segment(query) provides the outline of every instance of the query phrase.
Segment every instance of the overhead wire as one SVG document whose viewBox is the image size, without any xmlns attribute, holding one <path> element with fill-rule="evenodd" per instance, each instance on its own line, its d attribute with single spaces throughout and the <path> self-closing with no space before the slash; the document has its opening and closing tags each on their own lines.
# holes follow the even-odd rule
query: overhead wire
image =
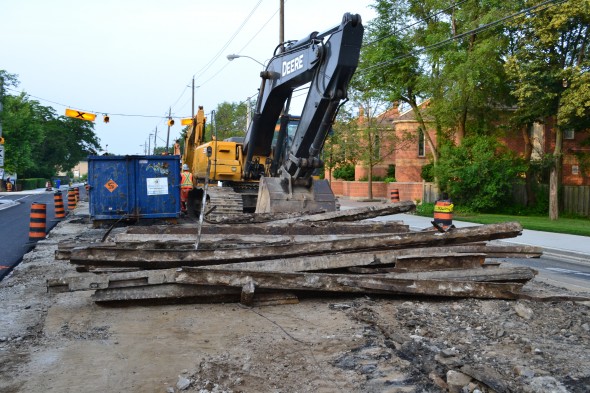
<svg viewBox="0 0 590 393">
<path fill-rule="evenodd" d="M 393 58 L 359 70 L 358 73 L 363 73 L 386 66 L 405 58 L 416 55 L 425 51 L 438 48 L 451 42 L 471 34 L 487 30 L 509 20 L 517 17 L 529 12 L 536 11 L 541 7 L 548 6 L 544 9 L 569 1 L 570 0 L 548 0 L 536 5 L 528 7 L 522 10 L 473 29 L 453 36 L 444 40 L 438 42 L 395 57 Z"/>
<path fill-rule="evenodd" d="M 421 23 L 425 22 L 439 15 L 470 0 L 464 0 L 457 3 L 455 3 L 448 7 L 444 9 L 432 14 L 411 24 L 403 26 L 399 29 L 399 31 L 406 30 Z M 395 31 L 391 33 L 378 38 L 362 46 L 366 47 L 371 46 L 377 43 L 398 33 L 398 31 Z"/>
<path fill-rule="evenodd" d="M 549 6 L 544 9 L 569 1 L 567 0 L 548 0 L 536 5 L 528 7 L 522 10 L 473 29 L 456 35 L 444 40 L 438 42 L 393 58 L 359 70 L 356 72 L 363 73 L 386 66 L 404 58 L 415 55 L 428 50 L 434 49 L 471 34 L 487 30 L 509 20 L 530 12 L 537 11 L 542 7 Z M 95 110 L 90 110 L 82 108 L 76 108 L 84 112 L 108 114 L 110 116 L 135 117 L 148 118 L 157 118 L 161 120 L 157 126 L 161 124 L 163 120 L 170 118 L 178 118 L 177 116 L 159 115 L 132 114 L 124 113 L 113 113 L 109 111 Z M 263 0 L 259 0 L 253 9 L 230 39 L 208 64 L 199 71 L 205 72 L 210 66 L 233 40 L 258 7 Z M 27 93 L 24 93 L 30 97 L 64 107 L 72 107 L 72 106 Z M 253 39 L 276 14 L 276 11 L 265 24 L 242 49 L 248 46 Z M 227 65 L 226 64 L 212 76 L 201 84 L 208 82 L 220 73 Z M 182 97 L 188 86 L 185 85 L 183 92 L 171 107 L 175 105 Z M 467 1 L 465 0 L 454 4 L 444 10 L 455 7 Z M 19 93 L 20 91 L 6 86 L 5 89 L 14 92 Z M 259 93 L 255 93 L 245 101 L 239 102 L 242 104 Z M 430 18 L 444 11 L 440 11 L 428 17 Z M 373 45 L 378 40 L 371 42 L 365 45 Z M 388 37 L 379 37 L 379 41 Z M 414 26 L 417 22 L 407 26 L 409 27 Z M 295 98 L 303 95 L 303 93 L 293 97 Z M 293 90 L 295 91 L 304 90 L 304 88 Z"/>
</svg>

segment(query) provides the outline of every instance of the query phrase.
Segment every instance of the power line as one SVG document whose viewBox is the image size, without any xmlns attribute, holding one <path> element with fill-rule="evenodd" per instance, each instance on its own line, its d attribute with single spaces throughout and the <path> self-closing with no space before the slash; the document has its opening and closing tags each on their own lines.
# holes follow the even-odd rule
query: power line
<svg viewBox="0 0 590 393">
<path fill-rule="evenodd" d="M 446 8 L 417 21 L 409 25 L 403 26 L 398 30 L 406 30 L 421 23 L 425 22 L 439 15 L 470 0 L 464 0 L 457 3 L 455 3 L 450 6 Z M 394 32 L 378 38 L 362 46 L 366 47 L 371 46 L 389 37 L 394 36 L 398 32 Z"/>
<path fill-rule="evenodd" d="M 168 116 L 147 115 L 141 114 L 113 113 L 109 111 L 101 111 L 84 109 L 69 105 L 64 104 L 37 96 L 22 91 L 25 95 L 33 98 L 67 108 L 74 107 L 78 109 L 83 112 L 108 114 L 110 116 L 136 117 L 149 118 L 167 118 Z M 5 89 L 12 91 L 16 93 L 22 92 L 11 88 L 5 87 Z"/>
<path fill-rule="evenodd" d="M 569 0 L 548 0 L 541 3 L 527 8 L 520 11 L 494 21 L 457 35 L 451 37 L 434 44 L 423 47 L 407 53 L 362 69 L 358 73 L 360 74 L 389 65 L 399 60 L 412 56 L 431 49 L 435 49 L 448 43 L 474 33 L 480 32 L 496 26 L 506 21 L 517 17 L 529 12 L 534 11 L 545 5 L 554 6 L 565 2 Z"/>
<path fill-rule="evenodd" d="M 195 73 L 193 76 L 199 75 L 197 79 L 202 76 L 203 73 L 207 71 L 231 43 L 242 29 L 247 22 L 254 13 L 260 4 L 261 4 L 262 0 L 259 0 L 252 10 L 248 15 L 243 21 L 238 28 L 230 38 L 205 66 Z"/>
</svg>

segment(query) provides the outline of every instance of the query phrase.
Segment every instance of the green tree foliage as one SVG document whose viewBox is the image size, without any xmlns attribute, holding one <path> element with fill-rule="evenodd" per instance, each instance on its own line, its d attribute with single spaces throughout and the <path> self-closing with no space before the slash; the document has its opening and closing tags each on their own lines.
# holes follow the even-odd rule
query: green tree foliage
<svg viewBox="0 0 590 393">
<path fill-rule="evenodd" d="M 354 181 L 355 179 L 355 169 L 354 165 L 350 164 L 343 163 L 334 169 L 333 173 L 333 177 L 336 179 L 348 181 Z"/>
<path fill-rule="evenodd" d="M 441 190 L 448 193 L 455 203 L 471 209 L 475 211 L 492 212 L 510 203 L 512 186 L 514 182 L 519 180 L 522 173 L 526 168 L 522 161 L 492 136 L 466 136 L 461 145 L 446 144 L 441 147 L 441 156 L 434 170 L 435 176 L 439 179 Z"/>
<path fill-rule="evenodd" d="M 16 96 L 6 95 L 4 98 L 4 109 L 2 114 L 3 128 L 3 135 L 5 139 L 5 163 L 4 167 L 7 172 L 14 172 L 20 175 L 34 168 L 37 162 L 34 151 L 40 144 L 43 138 L 42 120 L 36 110 L 40 106 L 35 102 L 31 102 L 23 92 Z"/>
<path fill-rule="evenodd" d="M 21 177 L 37 177 L 48 178 L 60 171 L 68 171 L 100 147 L 99 141 L 94 132 L 94 124 L 90 122 L 58 116 L 52 108 L 43 106 L 35 100 L 30 100 L 26 93 L 15 95 L 6 94 L 3 101 L 4 109 L 2 114 L 3 128 L 3 135 L 6 141 L 5 146 L 5 169 L 9 172 L 15 172 Z M 0 75 L 13 86 L 17 86 L 18 82 L 15 76 L 0 70 Z"/>
<path fill-rule="evenodd" d="M 545 122 L 550 118 L 556 119 L 554 147 L 550 179 L 550 194 L 549 215 L 551 219 L 558 219 L 559 191 L 563 150 L 563 131 L 567 129 L 583 130 L 590 127 L 590 91 L 588 87 L 590 63 L 588 52 L 590 20 L 590 0 L 564 2 L 558 6 L 551 5 L 541 8 L 514 21 L 513 28 L 516 32 L 513 36 L 512 52 L 506 64 L 506 69 L 513 86 L 513 94 L 519 103 L 514 118 L 516 124 L 527 125 L 537 122 Z M 521 5 L 528 6 L 539 4 L 538 0 L 533 1 L 525 0 Z"/>
<path fill-rule="evenodd" d="M 361 52 L 361 66 L 355 75 L 353 82 L 353 89 L 363 92 L 371 91 L 375 99 L 379 97 L 380 101 L 393 103 L 400 101 L 409 105 L 413 110 L 417 120 L 421 125 L 423 129 L 427 129 L 422 108 L 419 104 L 429 95 L 430 77 L 430 71 L 432 67 L 425 58 L 421 57 L 417 49 L 417 30 L 411 22 L 415 17 L 413 13 L 413 1 L 377 0 L 374 7 L 378 16 L 367 25 L 365 43 Z M 437 147 L 427 132 L 426 139 L 436 161 L 438 156 Z"/>
<path fill-rule="evenodd" d="M 244 137 L 246 133 L 247 115 L 247 102 L 235 103 L 223 102 L 216 107 L 214 119 L 209 120 L 207 127 L 209 137 L 208 140 L 211 140 L 211 136 L 216 134 L 219 141 L 234 136 Z"/>
</svg>

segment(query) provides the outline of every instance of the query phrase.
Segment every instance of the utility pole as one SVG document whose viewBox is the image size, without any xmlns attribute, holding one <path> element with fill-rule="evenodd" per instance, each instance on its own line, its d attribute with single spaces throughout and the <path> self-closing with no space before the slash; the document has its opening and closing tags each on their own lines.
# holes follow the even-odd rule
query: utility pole
<svg viewBox="0 0 590 393">
<path fill-rule="evenodd" d="M 151 138 L 153 134 L 150 133 L 148 139 L 148 149 L 147 154 L 150 155 L 152 154 L 151 145 Z"/>
<path fill-rule="evenodd" d="M 156 141 L 157 135 L 157 127 L 155 128 L 154 141 L 154 147 L 153 151 L 155 155 L 156 148 L 156 144 L 157 140 Z"/>
<path fill-rule="evenodd" d="M 284 52 L 284 0 L 280 0 L 280 20 L 279 33 L 280 53 Z"/>
<path fill-rule="evenodd" d="M 195 114 L 194 111 L 194 107 L 195 89 L 194 81 L 194 77 L 193 75 L 192 82 L 192 103 L 191 118 L 194 118 Z"/>
<path fill-rule="evenodd" d="M 245 132 L 247 133 L 248 130 L 250 126 L 251 120 L 251 104 L 250 97 L 248 97 L 247 100 L 247 113 L 246 124 L 246 128 Z"/>
<path fill-rule="evenodd" d="M 3 131 L 2 126 L 2 119 L 1 115 L 3 110 L 3 105 L 4 87 L 4 79 L 1 75 L 0 77 L 0 139 L 2 136 Z"/>
<path fill-rule="evenodd" d="M 167 133 L 166 144 L 166 152 L 168 155 L 169 151 L 169 142 L 170 126 L 170 122 L 169 122 L 171 115 L 171 107 L 169 107 L 168 125 Z"/>
<path fill-rule="evenodd" d="M 3 132 L 2 127 L 2 118 L 3 106 L 2 101 L 3 103 L 4 89 L 4 79 L 1 75 L 0 78 L 0 139 L 2 139 Z M 0 179 L 1 181 L 4 177 L 4 143 L 0 144 Z"/>
</svg>

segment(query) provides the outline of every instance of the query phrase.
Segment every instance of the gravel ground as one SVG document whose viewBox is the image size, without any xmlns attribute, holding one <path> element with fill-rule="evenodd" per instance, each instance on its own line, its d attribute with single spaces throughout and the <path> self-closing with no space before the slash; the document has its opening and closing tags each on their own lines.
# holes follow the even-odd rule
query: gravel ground
<svg viewBox="0 0 590 393">
<path fill-rule="evenodd" d="M 590 392 L 590 311 L 588 302 L 551 302 L 393 297 L 325 297 L 301 298 L 299 304 L 249 308 L 236 304 L 188 304 L 112 307 L 99 306 L 90 299 L 91 291 L 53 295 L 46 292 L 46 279 L 78 274 L 66 261 L 54 260 L 53 255 L 59 241 L 99 241 L 106 230 L 93 228 L 83 219 L 69 219 L 57 226 L 0 285 L 0 392 L 314 392 Z M 574 295 L 565 290 L 532 280 L 526 290 L 551 294 Z"/>
</svg>

